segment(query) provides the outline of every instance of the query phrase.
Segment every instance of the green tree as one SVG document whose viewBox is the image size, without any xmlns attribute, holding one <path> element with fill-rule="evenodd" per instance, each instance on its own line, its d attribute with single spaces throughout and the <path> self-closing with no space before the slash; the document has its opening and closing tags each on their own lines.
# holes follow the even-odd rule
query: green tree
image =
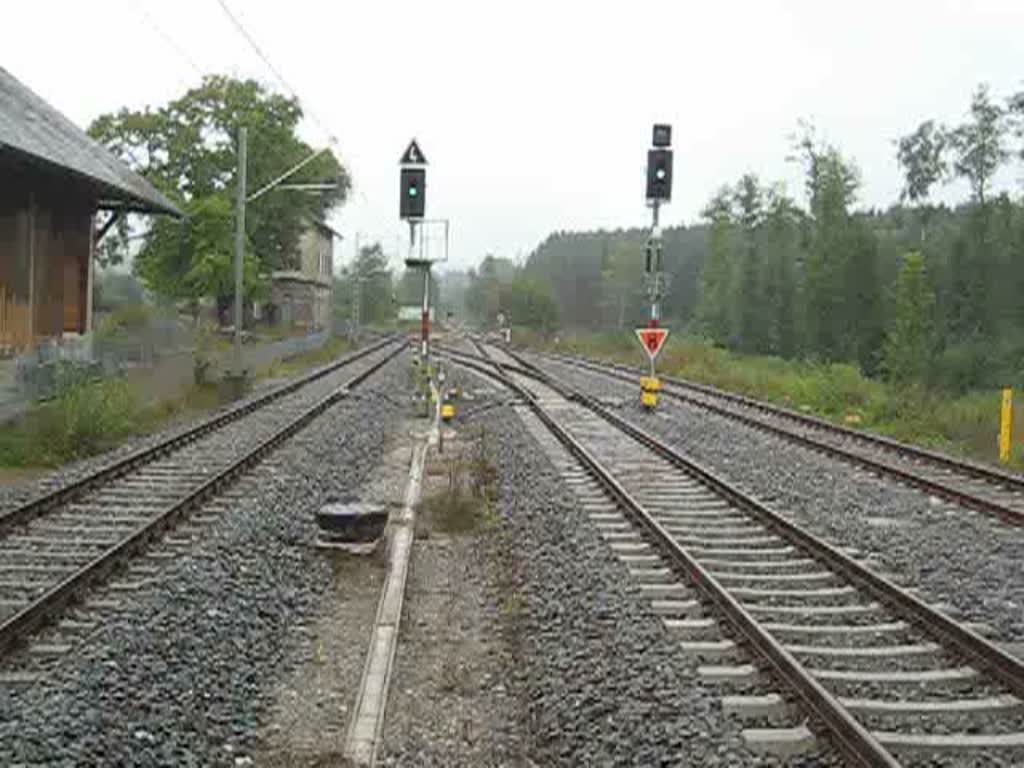
<svg viewBox="0 0 1024 768">
<path fill-rule="evenodd" d="M 237 169 L 235 140 L 238 126 L 248 126 L 248 188 L 251 193 L 311 155 L 313 151 L 295 133 L 303 113 L 297 101 L 269 91 L 254 80 L 241 81 L 222 76 L 207 76 L 202 84 L 160 108 L 135 111 L 124 109 L 95 119 L 88 132 L 190 213 L 192 229 L 211 231 L 219 226 L 195 220 L 198 216 L 219 215 L 223 200 L 233 199 Z M 289 179 L 295 182 L 336 182 L 335 188 L 313 196 L 281 191 L 267 193 L 247 207 L 245 233 L 261 272 L 296 267 L 298 238 L 310 218 L 323 219 L 331 208 L 343 202 L 351 185 L 348 176 L 331 152 L 324 152 Z M 146 237 L 136 260 L 136 270 L 152 292 L 173 298 L 198 297 L 187 292 L 197 283 L 190 258 L 199 254 L 182 252 L 177 238 L 168 231 L 171 224 L 158 222 Z M 105 243 L 103 257 L 112 264 L 124 258 L 130 222 L 122 221 Z M 230 228 L 223 232 L 226 241 L 212 249 L 218 252 L 230 247 Z M 199 271 L 210 276 L 207 266 Z"/>
<path fill-rule="evenodd" d="M 768 317 L 766 322 L 769 339 L 769 351 L 789 358 L 797 353 L 799 340 L 797 325 L 799 278 L 796 261 L 797 255 L 801 248 L 800 237 L 800 212 L 792 199 L 788 197 L 779 186 L 768 188 L 765 194 L 765 217 L 763 232 L 765 256 L 764 281 L 763 288 Z"/>
<path fill-rule="evenodd" d="M 949 136 L 950 145 L 954 155 L 953 168 L 957 175 L 966 179 L 971 187 L 973 197 L 982 207 L 986 204 L 988 191 L 995 174 L 1008 158 L 1008 151 L 1006 147 L 1007 109 L 992 101 L 987 85 L 980 85 L 972 97 L 968 120 L 952 130 Z"/>
<path fill-rule="evenodd" d="M 708 253 L 700 279 L 701 289 L 696 312 L 698 324 L 702 331 L 717 343 L 726 344 L 732 339 L 734 326 L 734 309 L 732 299 L 734 292 L 734 258 L 733 249 L 734 227 L 731 192 L 727 187 L 719 191 L 704 209 L 703 216 L 709 222 Z"/>
<path fill-rule="evenodd" d="M 764 297 L 764 282 L 761 244 L 760 240 L 764 214 L 764 192 L 757 177 L 752 174 L 746 174 L 740 179 L 732 193 L 733 203 L 742 244 L 741 252 L 736 261 L 738 265 L 735 296 L 736 332 L 736 344 L 742 350 L 750 352 L 767 352 L 769 345 L 770 332 L 767 302 Z"/>
<path fill-rule="evenodd" d="M 500 289 L 500 306 L 509 324 L 529 327 L 546 333 L 555 330 L 558 322 L 558 309 L 550 292 L 542 283 L 518 274 L 511 282 L 502 285 Z"/>
<path fill-rule="evenodd" d="M 900 383 L 925 382 L 929 374 L 935 351 L 934 292 L 928 276 L 923 255 L 917 251 L 906 255 L 895 285 L 893 318 L 885 339 L 883 368 L 890 379 Z"/>
<path fill-rule="evenodd" d="M 926 204 L 933 186 L 947 177 L 948 166 L 945 156 L 948 144 L 947 131 L 932 120 L 924 121 L 914 132 L 897 140 L 897 159 L 904 176 L 904 186 L 901 192 L 901 199 L 919 207 L 920 215 L 920 242 L 925 241 L 929 208 Z"/>
</svg>

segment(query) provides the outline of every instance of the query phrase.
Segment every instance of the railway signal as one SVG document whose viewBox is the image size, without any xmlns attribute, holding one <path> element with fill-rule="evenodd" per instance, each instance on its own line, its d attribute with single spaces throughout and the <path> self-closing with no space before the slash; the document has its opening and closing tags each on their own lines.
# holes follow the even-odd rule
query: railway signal
<svg viewBox="0 0 1024 768">
<path fill-rule="evenodd" d="M 661 204 L 671 201 L 672 186 L 673 154 L 671 147 L 671 125 L 659 123 L 652 127 L 652 147 L 648 149 L 646 175 L 646 200 L 652 211 L 652 222 L 651 233 L 644 246 L 644 264 L 650 302 L 650 317 L 648 327 L 636 331 L 649 356 L 650 364 L 650 375 L 641 378 L 641 403 L 647 407 L 654 407 L 657 402 L 657 392 L 660 387 L 655 370 L 655 360 L 669 331 L 658 327 L 661 312 L 660 305 L 665 281 L 662 269 L 662 244 L 659 217 Z"/>
<path fill-rule="evenodd" d="M 407 147 L 400 160 L 400 218 L 410 221 L 410 230 L 413 234 L 414 220 L 423 218 L 425 214 L 426 200 L 426 169 L 427 161 L 415 139 L 413 139 Z"/>
</svg>

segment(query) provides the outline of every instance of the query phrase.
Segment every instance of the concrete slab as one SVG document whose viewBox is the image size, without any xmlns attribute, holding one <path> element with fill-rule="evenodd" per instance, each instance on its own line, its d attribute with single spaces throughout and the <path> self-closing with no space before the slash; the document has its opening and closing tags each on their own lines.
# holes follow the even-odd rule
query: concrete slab
<svg viewBox="0 0 1024 768">
<path fill-rule="evenodd" d="M 436 444 L 439 425 L 437 419 L 425 442 L 415 448 L 410 468 L 404 503 L 391 522 L 393 533 L 388 552 L 388 572 L 382 589 L 370 644 L 357 697 L 345 743 L 344 754 L 353 765 L 368 766 L 374 762 L 382 731 L 393 662 L 396 650 L 408 567 L 414 541 L 415 510 L 420 494 L 428 445 Z"/>
<path fill-rule="evenodd" d="M 734 657 L 737 652 L 737 645 L 731 640 L 723 640 L 689 641 L 679 641 L 679 647 L 685 655 L 702 660 L 720 660 Z"/>
<path fill-rule="evenodd" d="M 792 758 L 808 752 L 816 748 L 816 743 L 812 733 L 805 725 L 792 728 L 778 728 L 744 729 L 741 736 L 749 749 L 757 755 L 770 755 L 785 759 Z"/>
<path fill-rule="evenodd" d="M 782 696 L 776 693 L 760 695 L 726 695 L 721 698 L 722 708 L 725 714 L 733 716 L 745 721 L 756 721 L 765 720 L 770 721 L 787 718 L 791 713 L 791 708 L 785 701 Z"/>
<path fill-rule="evenodd" d="M 698 667 L 698 675 L 706 682 L 741 684 L 751 684 L 760 680 L 757 668 L 750 664 L 742 665 L 702 665 Z"/>
</svg>

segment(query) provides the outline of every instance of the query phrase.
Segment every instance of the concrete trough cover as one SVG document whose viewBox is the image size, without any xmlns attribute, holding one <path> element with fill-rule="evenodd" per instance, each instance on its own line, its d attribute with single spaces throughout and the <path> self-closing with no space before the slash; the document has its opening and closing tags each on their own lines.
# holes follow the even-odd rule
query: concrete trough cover
<svg viewBox="0 0 1024 768">
<path fill-rule="evenodd" d="M 382 505 L 350 499 L 328 501 L 316 512 L 316 521 L 318 528 L 318 543 L 327 546 L 365 545 L 356 549 L 372 551 L 382 535 L 388 519 L 388 513 Z"/>
<path fill-rule="evenodd" d="M 872 527 L 883 528 L 893 528 L 907 526 L 908 520 L 894 517 L 880 516 L 870 516 L 865 518 L 865 522 Z"/>
</svg>

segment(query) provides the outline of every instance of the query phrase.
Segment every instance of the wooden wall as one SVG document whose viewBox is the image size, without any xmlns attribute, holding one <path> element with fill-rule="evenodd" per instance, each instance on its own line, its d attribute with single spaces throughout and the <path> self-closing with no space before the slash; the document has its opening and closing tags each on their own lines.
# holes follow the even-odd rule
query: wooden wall
<svg viewBox="0 0 1024 768">
<path fill-rule="evenodd" d="M 88 201 L 61 193 L 51 185 L 35 185 L 31 176 L 11 177 L 5 174 L 0 192 L 0 355 L 8 355 L 44 338 L 59 337 L 65 332 L 85 332 L 86 323 L 91 213 Z"/>
</svg>

